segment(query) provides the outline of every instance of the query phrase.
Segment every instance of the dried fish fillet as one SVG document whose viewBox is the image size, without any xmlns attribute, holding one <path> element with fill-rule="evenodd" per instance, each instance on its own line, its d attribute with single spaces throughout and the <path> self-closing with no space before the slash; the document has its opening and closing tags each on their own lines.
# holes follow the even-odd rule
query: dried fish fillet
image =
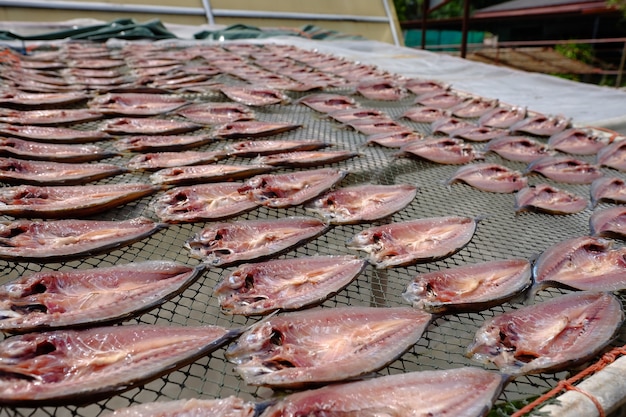
<svg viewBox="0 0 626 417">
<path fill-rule="evenodd" d="M 458 169 L 454 174 L 446 183 L 451 184 L 458 182 L 463 182 L 482 191 L 498 193 L 511 193 L 518 191 L 527 186 L 528 180 L 523 174 L 498 164 L 486 163 L 481 163 L 477 164 L 467 165 Z"/>
<path fill-rule="evenodd" d="M 125 408 L 117 409 L 107 417 L 153 417 L 158 414 L 159 417 L 189 417 L 200 416 L 223 417 L 253 417 L 256 415 L 254 403 L 248 402 L 233 396 L 220 399 L 185 399 L 138 404 Z"/>
<path fill-rule="evenodd" d="M 590 226 L 592 236 L 597 236 L 615 238 L 626 240 L 626 207 L 620 206 L 616 206 L 594 211 L 590 218 Z"/>
<path fill-rule="evenodd" d="M 587 208 L 588 202 L 585 198 L 573 193 L 553 187 L 547 184 L 539 184 L 525 187 L 517 192 L 515 196 L 515 209 L 517 212 L 522 211 L 534 211 L 552 214 L 572 214 L 580 212 Z"/>
<path fill-rule="evenodd" d="M 11 158 L 0 158 L 0 180 L 12 184 L 55 185 L 70 185 L 81 184 L 113 176 L 127 172 L 127 169 L 114 164 L 98 163 L 71 163 L 40 161 L 30 161 Z"/>
</svg>

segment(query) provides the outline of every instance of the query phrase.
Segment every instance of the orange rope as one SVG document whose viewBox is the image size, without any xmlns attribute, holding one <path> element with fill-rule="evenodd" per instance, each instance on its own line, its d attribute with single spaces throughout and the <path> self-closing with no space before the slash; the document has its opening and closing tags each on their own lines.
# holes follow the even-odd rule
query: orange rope
<svg viewBox="0 0 626 417">
<path fill-rule="evenodd" d="M 554 397 L 560 392 L 564 390 L 574 390 L 588 397 L 594 404 L 598 410 L 600 417 L 606 417 L 605 412 L 597 398 L 591 394 L 573 385 L 573 384 L 586 377 L 601 370 L 609 364 L 615 361 L 618 356 L 626 355 L 626 345 L 621 347 L 617 347 L 606 353 L 596 362 L 572 377 L 558 383 L 555 387 L 510 416 L 513 417 L 521 417 L 531 412 L 532 410 L 546 401 Z"/>
</svg>

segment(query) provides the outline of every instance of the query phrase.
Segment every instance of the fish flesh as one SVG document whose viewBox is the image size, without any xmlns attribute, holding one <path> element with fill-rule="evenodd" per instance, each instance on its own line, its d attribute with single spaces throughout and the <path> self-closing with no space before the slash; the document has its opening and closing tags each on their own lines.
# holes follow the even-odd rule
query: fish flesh
<svg viewBox="0 0 626 417">
<path fill-rule="evenodd" d="M 172 223 L 208 221 L 222 220 L 252 210 L 258 206 L 256 202 L 249 199 L 247 195 L 239 193 L 238 189 L 244 184 L 239 182 L 229 182 L 225 183 L 202 184 L 175 188 L 167 191 L 156 199 L 152 205 L 154 212 L 161 221 Z"/>
<path fill-rule="evenodd" d="M 104 149 L 96 145 L 64 144 L 51 144 L 35 142 L 16 138 L 10 138 L 0 137 L 0 155 L 14 157 L 20 159 L 49 161 L 56 162 L 87 162 L 116 156 L 116 153 Z"/>
<path fill-rule="evenodd" d="M 224 417 L 255 417 L 256 413 L 256 408 L 254 403 L 246 401 L 234 396 L 217 399 L 185 399 L 137 404 L 129 407 L 117 409 L 107 417 L 153 417 L 158 414 L 159 417 L 188 417 L 201 416 Z"/>
<path fill-rule="evenodd" d="M 150 179 L 153 184 L 166 185 L 174 185 L 189 184 L 207 182 L 217 182 L 237 180 L 269 172 L 275 167 L 259 165 L 242 165 L 220 164 L 209 164 L 207 165 L 199 165 L 164 168 L 157 171 L 150 176 Z"/>
<path fill-rule="evenodd" d="M 72 163 L 41 161 L 29 161 L 12 158 L 0 158 L 0 180 L 10 184 L 56 185 L 70 185 L 81 184 L 109 177 L 128 172 L 128 170 L 119 166 L 113 164 L 97 163 Z"/>
<path fill-rule="evenodd" d="M 376 144 L 384 147 L 399 148 L 408 144 L 424 139 L 423 135 L 408 129 L 395 132 L 386 132 L 372 135 L 367 138 L 366 144 Z"/>
<path fill-rule="evenodd" d="M 415 308 L 419 308 L 431 313 L 452 313 L 481 311 L 502 304 L 520 294 L 531 285 L 532 272 L 530 262 L 525 259 L 510 259 L 485 262 L 460 266 L 418 275 L 410 282 L 401 296 Z"/>
<path fill-rule="evenodd" d="M 236 121 L 216 126 L 212 133 L 215 137 L 225 139 L 250 138 L 262 137 L 275 135 L 297 129 L 302 125 L 283 122 L 267 122 L 252 120 L 249 121 Z"/>
<path fill-rule="evenodd" d="M 319 215 L 332 224 L 351 224 L 375 221 L 390 216 L 404 208 L 413 201 L 418 191 L 417 187 L 409 184 L 385 185 L 367 184 L 336 189 L 308 203 L 306 209 Z"/>
<path fill-rule="evenodd" d="M 455 173 L 446 183 L 451 184 L 458 182 L 462 182 L 467 184 L 482 191 L 497 193 L 512 193 L 518 191 L 527 186 L 528 182 L 527 178 L 521 173 L 498 164 L 488 163 L 480 163 L 461 167 Z"/>
<path fill-rule="evenodd" d="M 351 108 L 334 111 L 329 113 L 328 116 L 338 122 L 342 123 L 347 124 L 355 120 L 367 118 L 389 118 L 382 110 L 370 108 L 363 109 L 365 108 L 356 107 L 358 108 Z"/>
<path fill-rule="evenodd" d="M 571 128 L 555 134 L 550 137 L 547 142 L 549 146 L 556 150 L 567 153 L 581 155 L 591 155 L 596 154 L 602 148 L 607 145 L 608 141 L 604 138 L 594 135 L 588 130 L 576 128 Z"/>
<path fill-rule="evenodd" d="M 246 106 L 236 103 L 228 103 L 215 102 L 211 103 L 203 103 L 193 104 L 180 109 L 175 113 L 184 117 L 192 122 L 202 124 L 221 124 L 244 120 L 253 120 L 255 117 L 254 112 Z"/>
<path fill-rule="evenodd" d="M 518 132 L 527 133 L 539 136 L 552 136 L 566 129 L 570 123 L 570 120 L 562 116 L 549 117 L 542 115 L 535 115 L 519 121 L 509 127 L 511 132 Z"/>
<path fill-rule="evenodd" d="M 464 118 L 479 118 L 496 107 L 500 102 L 496 99 L 487 99 L 480 97 L 470 97 L 457 105 L 450 109 L 450 111 L 454 116 Z"/>
<path fill-rule="evenodd" d="M 296 168 L 306 168 L 335 163 L 359 156 L 359 153 L 346 150 L 336 150 L 334 151 L 310 151 L 288 152 L 276 154 L 261 156 L 255 160 L 256 164 Z"/>
<path fill-rule="evenodd" d="M 238 335 L 240 330 L 231 330 L 218 326 L 166 326 L 139 324 L 135 325 L 97 327 L 81 330 L 61 330 L 30 333 L 11 337 L 0 342 L 0 404 L 7 406 L 31 407 L 87 404 L 139 386 L 182 367 L 218 349 Z"/>
<path fill-rule="evenodd" d="M 616 206 L 594 211 L 594 212 L 590 217 L 590 224 L 591 234 L 595 236 L 615 238 L 626 240 L 626 207 L 620 206 Z"/>
<path fill-rule="evenodd" d="M 342 95 L 326 93 L 316 93 L 314 94 L 308 95 L 298 100 L 297 103 L 303 104 L 321 113 L 328 113 L 343 109 L 358 107 L 357 102 L 351 97 Z"/>
<path fill-rule="evenodd" d="M 193 131 L 201 128 L 202 126 L 194 123 L 164 119 L 149 118 L 127 117 L 118 117 L 120 118 L 107 119 L 100 128 L 103 132 L 116 135 L 174 135 Z"/>
<path fill-rule="evenodd" d="M 39 126 L 0 124 L 0 134 L 35 141 L 43 142 L 66 143 L 82 143 L 110 139 L 109 135 L 100 131 L 95 131 L 81 130 L 63 127 Z"/>
<path fill-rule="evenodd" d="M 103 114 L 99 111 L 87 109 L 44 109 L 42 110 L 0 110 L 0 122 L 4 123 L 24 125 L 51 125 L 66 124 L 93 121 L 103 118 Z"/>
<path fill-rule="evenodd" d="M 591 291 L 582 291 L 559 296 L 539 304 L 526 306 L 500 315 L 488 320 L 477 330 L 473 343 L 468 347 L 467 356 L 481 363 L 492 363 L 504 373 L 512 376 L 561 371 L 586 362 L 598 354 L 612 339 L 621 326 L 624 316 L 621 303 L 617 297 L 610 293 Z"/>
<path fill-rule="evenodd" d="M 525 107 L 509 107 L 499 106 L 489 111 L 479 118 L 478 125 L 505 129 L 524 119 L 527 115 L 527 111 Z"/>
<path fill-rule="evenodd" d="M 593 206 L 600 202 L 607 202 L 621 204 L 626 204 L 626 181 L 617 177 L 602 177 L 594 181 L 593 181 L 590 188 L 591 200 Z"/>
<path fill-rule="evenodd" d="M 485 149 L 486 152 L 493 152 L 505 159 L 512 161 L 516 161 L 529 163 L 544 156 L 549 156 L 554 154 L 550 147 L 540 142 L 528 137 L 522 136 L 502 136 L 489 141 Z"/>
<path fill-rule="evenodd" d="M 506 134 L 506 131 L 499 129 L 483 126 L 466 126 L 450 132 L 450 136 L 462 138 L 469 141 L 478 142 L 483 142 L 491 140 L 497 138 Z"/>
<path fill-rule="evenodd" d="M 351 379 L 380 369 L 396 359 L 418 341 L 432 319 L 432 315 L 423 311 L 407 307 L 384 308 L 374 307 L 337 307 L 314 309 L 271 317 L 258 323 L 243 333 L 236 343 L 232 344 L 226 351 L 226 358 L 236 365 L 235 369 L 247 384 L 286 388 L 301 387 L 307 385 Z"/>
<path fill-rule="evenodd" d="M 131 169 L 136 170 L 156 170 L 164 168 L 171 168 L 180 166 L 195 165 L 215 162 L 227 157 L 226 153 L 222 151 L 174 151 L 170 152 L 147 153 L 134 156 L 128 162 L 126 166 Z"/>
<path fill-rule="evenodd" d="M 432 123 L 438 120 L 451 117 L 451 113 L 447 110 L 438 108 L 420 106 L 411 108 L 403 113 L 401 117 L 409 119 L 417 123 Z"/>
<path fill-rule="evenodd" d="M 431 124 L 431 130 L 433 134 L 441 133 L 448 135 L 453 135 L 457 130 L 464 129 L 473 128 L 477 126 L 465 120 L 453 117 L 443 119 L 439 119 Z"/>
<path fill-rule="evenodd" d="M 445 216 L 420 219 L 402 222 L 398 222 L 366 229 L 352 237 L 347 243 L 347 248 L 367 252 L 371 263 L 378 268 L 387 268 L 428 262 L 448 257 L 459 251 L 468 244 L 474 235 L 478 220 L 467 217 L 457 216 Z"/>
<path fill-rule="evenodd" d="M 272 220 L 242 220 L 235 223 L 213 223 L 201 230 L 185 243 L 185 248 L 189 250 L 191 257 L 201 259 L 210 265 L 223 267 L 247 261 L 257 261 L 278 255 L 307 242 L 326 232 L 329 227 L 327 223 L 311 217 L 289 217 Z"/>
<path fill-rule="evenodd" d="M 546 249 L 535 262 L 533 272 L 535 284 L 534 293 L 548 287 L 560 287 L 579 290 L 619 291 L 626 288 L 626 249 L 622 247 L 614 248 L 612 241 L 600 237 L 583 236 L 562 241 Z"/>
<path fill-rule="evenodd" d="M 435 92 L 442 92 L 446 90 L 450 89 L 451 86 L 442 82 L 434 80 L 428 80 L 416 78 L 408 80 L 404 82 L 404 87 L 413 93 L 419 96 L 426 93 Z"/>
<path fill-rule="evenodd" d="M 173 111 L 188 103 L 186 99 L 172 95 L 162 94 L 126 93 L 109 93 L 95 96 L 88 104 L 89 108 L 108 115 L 141 116 L 153 116 Z"/>
<path fill-rule="evenodd" d="M 18 90 L 0 92 L 0 106 L 5 107 L 26 108 L 31 107 L 36 107 L 40 108 L 50 106 L 61 106 L 86 101 L 89 97 L 86 93 L 77 91 L 51 93 L 30 93 Z"/>
<path fill-rule="evenodd" d="M 300 171 L 291 173 L 259 175 L 249 179 L 237 190 L 260 205 L 277 208 L 281 208 L 299 205 L 318 196 L 340 182 L 349 172 L 343 170 L 328 168 Z"/>
<path fill-rule="evenodd" d="M 306 390 L 288 395 L 266 409 L 259 417 L 306 416 L 320 416 L 324 415 L 349 416 L 407 416 L 416 415 L 427 416 L 448 415 L 458 417 L 478 417 L 487 415 L 506 383 L 508 377 L 498 372 L 490 371 L 475 367 L 466 366 L 459 368 L 442 370 L 420 371 L 389 375 L 358 381 L 331 385 L 313 390 Z"/>
<path fill-rule="evenodd" d="M 406 126 L 401 124 L 389 118 L 382 118 L 360 119 L 351 121 L 348 125 L 360 133 L 367 135 L 371 135 L 411 130 Z"/>
<path fill-rule="evenodd" d="M 536 172 L 554 181 L 572 184 L 589 184 L 600 178 L 604 175 L 597 165 L 594 165 L 578 159 L 567 157 L 551 156 L 547 156 L 542 158 L 535 160 L 528 165 L 527 172 Z"/>
<path fill-rule="evenodd" d="M 597 164 L 618 170 L 619 171 L 626 172 L 626 140 L 618 140 L 604 147 L 597 152 Z"/>
<path fill-rule="evenodd" d="M 185 149 L 197 147 L 204 145 L 213 141 L 212 137 L 208 135 L 150 135 L 146 136 L 129 136 L 116 139 L 113 145 L 117 150 L 124 151 L 151 152 L 179 151 Z"/>
<path fill-rule="evenodd" d="M 376 79 L 370 79 L 358 83 L 356 90 L 358 93 L 367 98 L 373 100 L 396 101 L 401 100 L 406 97 L 408 92 L 403 86 L 396 82 Z"/>
<path fill-rule="evenodd" d="M 62 259 L 74 259 L 110 251 L 130 244 L 145 238 L 166 227 L 142 216 L 122 221 L 96 220 L 56 220 L 38 221 L 20 220 L 0 222 L 0 259 L 13 261 L 52 262 Z"/>
<path fill-rule="evenodd" d="M 458 105 L 464 100 L 461 96 L 454 92 L 449 90 L 443 91 L 437 91 L 426 93 L 419 95 L 415 101 L 415 103 L 420 104 L 427 107 L 432 107 L 442 109 L 449 109 Z"/>
<path fill-rule="evenodd" d="M 482 158 L 482 154 L 476 151 L 471 144 L 466 143 L 460 139 L 445 137 L 431 137 L 402 146 L 400 150 L 400 155 L 404 155 L 413 156 L 433 162 L 441 164 L 465 164 L 477 159 Z"/>
<path fill-rule="evenodd" d="M 267 314 L 276 310 L 294 310 L 321 303 L 347 286 L 364 270 L 367 264 L 365 260 L 352 256 L 315 256 L 295 258 L 270 260 L 260 263 L 242 265 L 219 282 L 213 292 L 218 298 L 221 309 L 230 314 L 239 314 L 248 316 Z"/>
<path fill-rule="evenodd" d="M 517 192 L 515 196 L 515 208 L 516 212 L 525 211 L 533 211 L 551 214 L 571 214 L 578 213 L 584 210 L 588 207 L 588 201 L 584 198 L 574 193 L 559 189 L 546 184 L 538 184 L 525 187 Z"/>
<path fill-rule="evenodd" d="M 251 86 L 224 86 L 219 90 L 230 99 L 241 104 L 249 106 L 264 106 L 272 104 L 287 104 L 290 100 L 288 96 L 287 96 L 279 90 L 271 88 L 262 88 Z"/>
<path fill-rule="evenodd" d="M 245 141 L 226 144 L 222 149 L 230 156 L 245 157 L 258 157 L 256 156 L 301 151 L 313 151 L 331 146 L 330 144 L 322 141 L 316 140 L 254 140 L 250 141 Z"/>
<path fill-rule="evenodd" d="M 0 287 L 0 330 L 5 332 L 20 333 L 38 330 L 85 326 L 91 327 L 123 320 L 154 308 L 183 291 L 201 275 L 203 266 L 191 267 L 180 263 L 165 260 L 140 262 L 97 268 L 39 272 L 21 277 Z"/>
<path fill-rule="evenodd" d="M 83 186 L 41 186 L 23 185 L 12 187 L 0 187 L 0 214 L 16 217 L 39 218 L 63 218 L 82 217 L 102 212 L 152 194 L 158 191 L 159 187 L 141 183 L 129 184 L 119 183 L 121 184 L 110 184 Z"/>
</svg>

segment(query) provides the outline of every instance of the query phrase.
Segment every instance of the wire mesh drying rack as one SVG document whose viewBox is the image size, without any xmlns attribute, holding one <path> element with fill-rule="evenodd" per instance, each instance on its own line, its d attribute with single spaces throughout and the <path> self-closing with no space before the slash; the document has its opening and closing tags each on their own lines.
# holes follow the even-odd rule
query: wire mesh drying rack
<svg viewBox="0 0 626 417">
<path fill-rule="evenodd" d="M 322 308 L 351 305 L 384 307 L 408 305 L 401 295 L 412 278 L 417 274 L 471 263 L 520 257 L 531 259 L 553 244 L 568 238 L 589 234 L 590 208 L 572 216 L 514 212 L 514 195 L 487 193 L 463 184 L 445 185 L 458 167 L 409 158 L 398 158 L 396 149 L 365 145 L 365 136 L 295 101 L 306 93 L 288 92 L 292 102 L 255 108 L 256 119 L 270 122 L 280 121 L 303 125 L 298 129 L 276 135 L 270 139 L 318 139 L 332 144 L 333 148 L 357 151 L 361 156 L 332 165 L 349 171 L 349 175 L 340 183 L 340 187 L 364 183 L 389 184 L 413 184 L 419 187 L 418 195 L 410 205 L 392 217 L 373 224 L 447 215 L 482 216 L 476 235 L 464 249 L 444 260 L 419 265 L 382 270 L 370 266 L 348 287 L 322 304 Z M 248 386 L 240 379 L 220 349 L 206 357 L 143 386 L 86 406 L 27 408 L 20 407 L 0 409 L 0 416 L 98 416 L 119 408 L 139 403 L 185 398 L 223 398 L 233 394 L 247 400 L 260 401 L 275 395 L 270 389 Z M 463 356 L 476 331 L 487 318 L 521 306 L 519 299 L 482 312 L 447 315 L 432 322 L 419 342 L 398 359 L 374 375 L 392 374 L 421 370 L 445 369 L 469 365 L 482 366 Z M 200 262 L 190 257 L 182 245 L 207 223 L 173 224 L 148 238 L 109 253 L 73 261 L 45 264 L 0 261 L 3 283 L 24 274 L 44 270 L 100 267 L 151 259 L 168 259 L 192 265 Z M 226 315 L 211 292 L 218 282 L 231 268 L 209 268 L 198 280 L 180 295 L 131 321 L 139 323 L 189 325 L 212 324 L 233 328 L 250 325 L 260 319 Z M 318 238 L 281 256 L 285 258 L 316 255 L 358 254 L 345 248 L 345 241 L 371 224 L 335 226 Z M 498 403 L 528 400 L 546 391 L 569 374 L 561 373 L 518 377 L 507 386 L 499 398 Z M 340 87 L 331 89 L 333 93 L 350 94 L 362 107 L 380 109 L 396 120 L 412 105 L 416 97 L 411 94 L 399 101 L 371 100 Z M 120 220 L 143 216 L 157 220 L 151 206 L 158 193 L 90 218 Z M 310 214 L 302 206 L 281 209 L 261 207 L 230 220 L 267 219 Z M 134 171 L 96 182 L 101 184 L 112 183 L 150 182 L 148 172 Z M 194 102 L 227 101 L 218 91 L 208 90 L 201 93 L 178 93 Z M 495 162 L 523 172 L 527 164 L 508 161 L 488 152 L 484 162 Z M 589 196 L 589 185 L 552 184 L 558 187 L 584 196 Z M 402 119 L 402 123 L 425 135 L 431 134 L 431 126 Z M 133 154 L 127 153 L 105 160 L 124 167 Z M 536 302 L 542 301 L 565 291 L 550 289 L 539 292 Z M 242 83 L 234 77 L 219 73 L 214 80 L 224 83 Z M 216 141 L 196 149 L 201 150 L 218 150 L 228 141 Z M 98 130 L 102 120 L 73 126 L 85 130 Z M 626 344 L 626 332 L 623 327 L 612 345 L 619 346 Z M 529 183 L 551 183 L 549 179 L 529 174 Z M 249 160 L 231 158 L 217 163 L 249 163 Z M 606 175 L 626 177 L 618 171 L 604 168 Z M 114 140 L 98 142 L 105 148 L 111 148 Z M 590 163 L 593 157 L 580 157 Z M 209 127 L 198 133 L 211 132 Z M 477 150 L 485 145 L 475 143 Z"/>
</svg>

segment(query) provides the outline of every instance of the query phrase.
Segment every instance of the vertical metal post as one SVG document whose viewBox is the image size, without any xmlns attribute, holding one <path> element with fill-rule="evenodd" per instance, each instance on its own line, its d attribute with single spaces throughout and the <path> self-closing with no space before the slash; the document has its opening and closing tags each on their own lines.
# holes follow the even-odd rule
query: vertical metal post
<svg viewBox="0 0 626 417">
<path fill-rule="evenodd" d="M 467 52 L 467 46 L 469 19 L 469 0 L 464 0 L 463 16 L 462 21 L 462 37 L 460 54 L 462 58 L 466 58 Z"/>
<path fill-rule="evenodd" d="M 426 44 L 427 18 L 429 11 L 429 0 L 423 0 L 422 15 L 422 32 L 421 47 L 422 49 L 426 49 Z"/>
<path fill-rule="evenodd" d="M 621 86 L 623 73 L 624 73 L 624 69 L 626 62 L 626 41 L 625 41 L 618 70 L 615 87 L 618 88 Z"/>
<path fill-rule="evenodd" d="M 204 8 L 207 21 L 210 25 L 214 25 L 215 23 L 211 5 L 209 0 L 202 0 L 203 6 Z"/>
<path fill-rule="evenodd" d="M 390 0 L 383 0 L 383 4 L 389 23 L 389 24 L 391 31 L 392 37 L 396 46 L 401 46 L 397 31 L 396 30 L 395 22 L 394 20 L 394 16 L 392 16 L 390 8 L 388 2 Z"/>
</svg>

